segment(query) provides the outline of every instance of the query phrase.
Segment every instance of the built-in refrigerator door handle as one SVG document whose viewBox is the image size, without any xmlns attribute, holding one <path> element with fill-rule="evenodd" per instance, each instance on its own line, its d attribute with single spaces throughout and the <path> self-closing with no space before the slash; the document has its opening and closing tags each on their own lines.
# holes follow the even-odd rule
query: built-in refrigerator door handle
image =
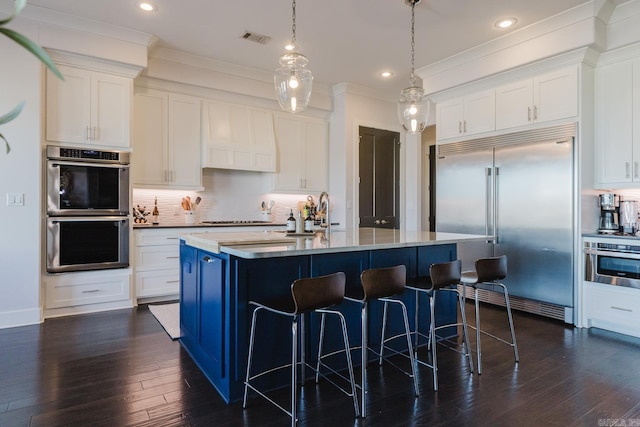
<svg viewBox="0 0 640 427">
<path fill-rule="evenodd" d="M 499 178 L 499 167 L 494 167 L 493 192 L 493 228 L 494 244 L 499 244 L 499 232 L 498 211 L 497 207 L 499 206 L 498 194 Z"/>
<path fill-rule="evenodd" d="M 485 170 L 485 235 L 490 235 L 490 227 L 491 217 L 490 219 L 491 211 L 491 189 L 492 187 L 491 182 L 492 168 L 488 166 Z"/>
</svg>

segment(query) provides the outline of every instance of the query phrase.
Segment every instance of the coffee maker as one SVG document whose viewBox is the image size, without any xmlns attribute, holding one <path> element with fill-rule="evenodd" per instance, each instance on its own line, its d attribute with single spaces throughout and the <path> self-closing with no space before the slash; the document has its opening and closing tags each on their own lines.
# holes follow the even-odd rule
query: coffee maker
<svg viewBox="0 0 640 427">
<path fill-rule="evenodd" d="M 612 193 L 607 193 L 598 195 L 598 205 L 600 208 L 600 215 L 598 233 L 605 234 L 613 234 L 619 231 L 618 215 L 619 213 L 619 196 Z"/>
</svg>

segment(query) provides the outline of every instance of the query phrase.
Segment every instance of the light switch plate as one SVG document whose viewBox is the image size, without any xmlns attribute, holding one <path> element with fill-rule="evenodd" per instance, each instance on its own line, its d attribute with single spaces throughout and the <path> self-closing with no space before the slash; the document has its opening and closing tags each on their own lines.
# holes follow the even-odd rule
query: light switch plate
<svg viewBox="0 0 640 427">
<path fill-rule="evenodd" d="M 7 193 L 6 197 L 7 199 L 7 206 L 24 206 L 24 193 Z"/>
</svg>

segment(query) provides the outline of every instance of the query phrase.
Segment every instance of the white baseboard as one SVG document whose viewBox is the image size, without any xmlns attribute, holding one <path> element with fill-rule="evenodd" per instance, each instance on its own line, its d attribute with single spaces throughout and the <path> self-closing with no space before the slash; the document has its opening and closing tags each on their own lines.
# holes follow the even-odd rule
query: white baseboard
<svg viewBox="0 0 640 427">
<path fill-rule="evenodd" d="M 0 313 L 0 329 L 22 326 L 37 324 L 42 323 L 44 319 L 42 308 L 35 308 L 31 309 L 1 312 Z"/>
</svg>

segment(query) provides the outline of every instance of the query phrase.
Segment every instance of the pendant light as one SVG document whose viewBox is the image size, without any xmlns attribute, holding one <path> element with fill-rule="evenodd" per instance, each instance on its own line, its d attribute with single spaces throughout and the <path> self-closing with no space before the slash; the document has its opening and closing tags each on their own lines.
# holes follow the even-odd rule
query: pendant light
<svg viewBox="0 0 640 427">
<path fill-rule="evenodd" d="M 429 113 L 429 102 L 422 87 L 416 86 L 416 79 L 414 71 L 415 67 L 415 6 L 421 2 L 421 0 L 405 0 L 405 4 L 411 6 L 411 65 L 410 86 L 402 90 L 400 99 L 398 103 L 398 116 L 404 131 L 410 134 L 418 134 L 422 132 L 426 126 Z"/>
<path fill-rule="evenodd" d="M 304 55 L 296 52 L 296 0 L 292 1 L 292 34 L 291 43 L 287 47 L 289 51 L 280 56 L 279 60 L 281 67 L 275 71 L 274 80 L 276 93 L 279 104 L 283 110 L 293 113 L 298 113 L 304 111 L 310 100 L 312 89 L 313 76 L 310 70 L 306 68 L 309 61 Z"/>
</svg>

